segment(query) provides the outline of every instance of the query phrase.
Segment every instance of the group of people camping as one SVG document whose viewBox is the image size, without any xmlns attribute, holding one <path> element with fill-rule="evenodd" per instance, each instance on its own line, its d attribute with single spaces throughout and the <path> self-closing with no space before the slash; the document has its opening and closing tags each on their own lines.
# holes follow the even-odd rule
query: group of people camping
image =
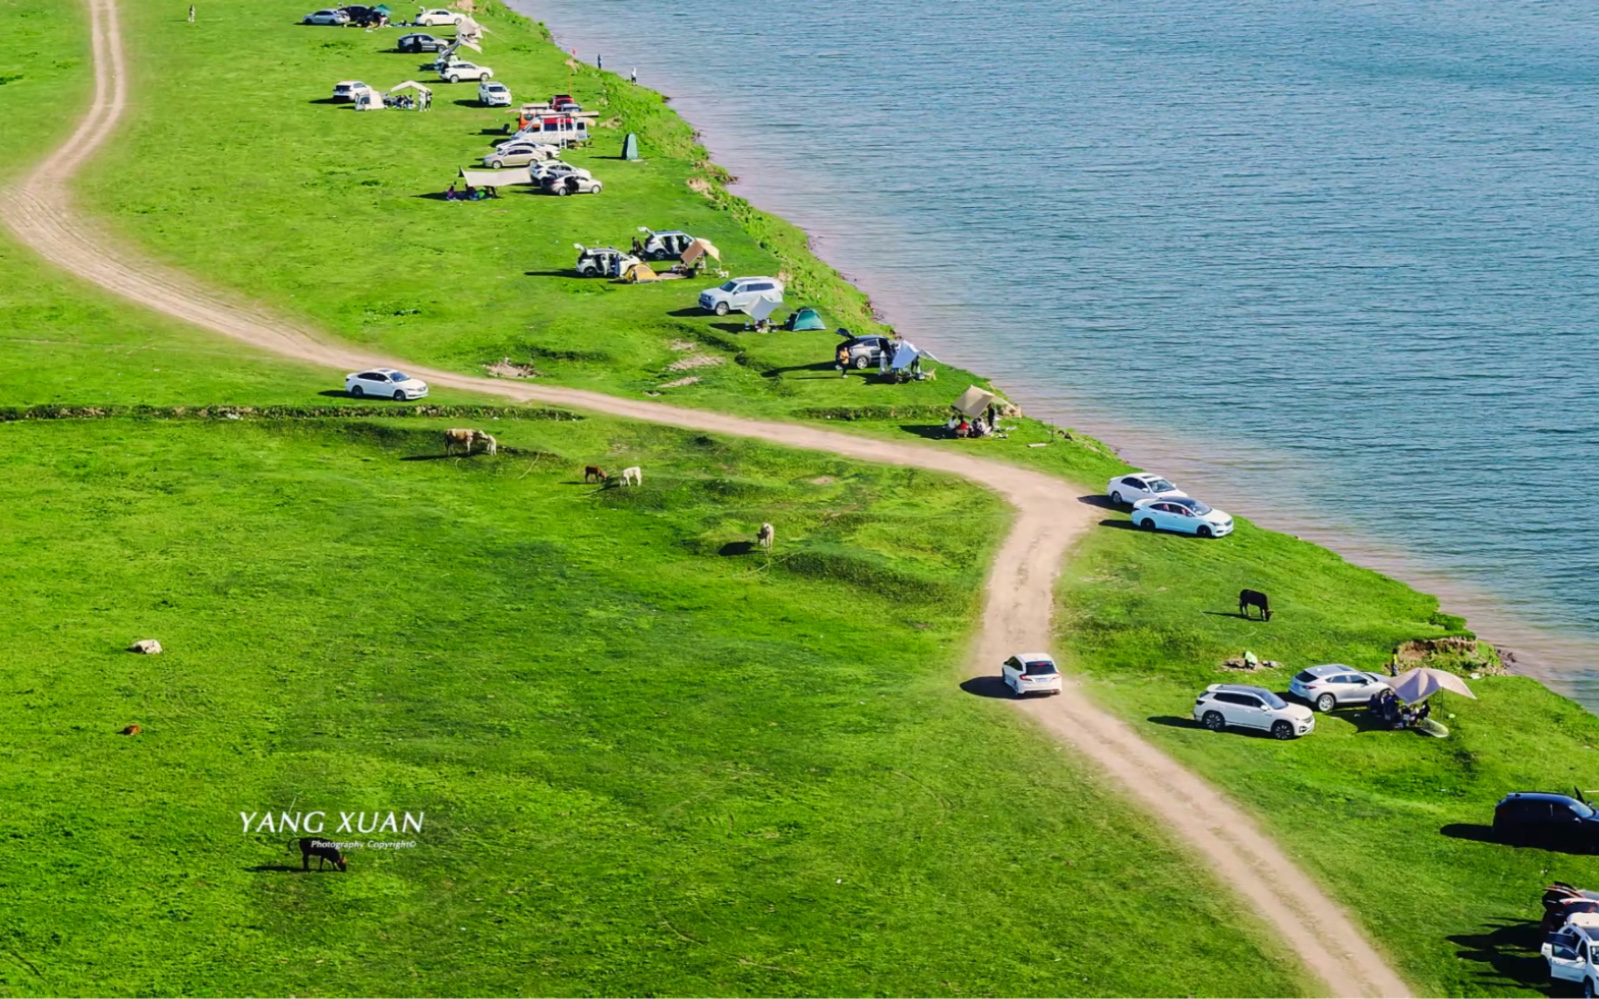
<svg viewBox="0 0 1599 999">
<path fill-rule="evenodd" d="M 456 184 L 452 182 L 444 195 L 444 200 L 452 202 L 461 201 L 480 201 L 499 197 L 496 187 L 475 187 L 469 184 L 465 186 L 465 190 L 460 192 L 456 191 Z"/>
<path fill-rule="evenodd" d="M 1423 723 L 1430 717 L 1431 711 L 1430 702 L 1423 700 L 1419 706 L 1413 706 L 1403 703 L 1391 688 L 1385 687 L 1372 695 L 1368 702 L 1368 711 L 1390 728 L 1397 729 L 1415 728 Z"/>
</svg>

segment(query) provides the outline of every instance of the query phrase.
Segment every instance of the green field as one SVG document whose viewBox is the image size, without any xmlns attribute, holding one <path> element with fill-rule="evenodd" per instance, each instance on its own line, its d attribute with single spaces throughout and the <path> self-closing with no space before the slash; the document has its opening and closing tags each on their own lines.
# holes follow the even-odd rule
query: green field
<svg viewBox="0 0 1599 999">
<path fill-rule="evenodd" d="M 4 699 L 18 748 L 0 766 L 0 781 L 32 806 L 0 875 L 18 913 L 0 992 L 1266 994 L 1305 988 L 1300 972 L 1181 852 L 998 703 L 956 694 L 983 566 L 1005 517 L 988 495 L 955 481 L 606 421 L 501 420 L 501 459 L 409 461 L 437 451 L 437 420 L 102 419 L 4 425 L 7 509 L 25 511 L 3 533 L 14 668 Z M 84 205 L 158 256 L 353 342 L 466 373 L 508 356 L 550 382 L 771 417 L 855 417 L 850 429 L 887 436 L 917 435 L 968 379 L 892 387 L 827 370 L 833 334 L 757 335 L 688 308 L 703 282 L 627 287 L 563 276 L 578 243 L 626 243 L 639 223 L 711 236 L 736 273 L 781 273 L 835 325 L 873 329 L 863 298 L 806 252 L 803 234 L 724 194 L 688 130 L 652 93 L 583 67 L 572 90 L 617 123 L 580 161 L 608 185 L 601 197 L 449 204 L 429 198 L 487 146 L 505 114 L 468 106 L 475 86 L 440 86 L 432 113 L 361 114 L 320 102 L 339 78 L 388 85 L 418 73 L 418 58 L 382 51 L 399 33 L 294 27 L 305 8 L 274 1 L 203 10 L 196 26 L 159 4 L 121 8 L 135 60 L 135 109 L 123 132 L 80 185 Z M 1365 730 L 1341 713 L 1295 744 L 1201 731 L 1186 722 L 1194 693 L 1245 647 L 1288 667 L 1261 680 L 1282 691 L 1294 669 L 1328 660 L 1376 669 L 1400 640 L 1450 633 L 1433 599 L 1306 544 L 1249 525 L 1213 544 L 1134 533 L 1110 511 L 1062 574 L 1059 650 L 1099 701 L 1248 806 L 1359 920 L 1422 994 L 1540 994 L 1545 978 L 1530 920 L 1547 879 L 1593 883 L 1596 861 L 1481 842 L 1493 801 L 1509 789 L 1590 786 L 1599 720 L 1525 678 L 1475 681 L 1481 701 L 1447 700 L 1449 741 Z M 0 405 L 328 405 L 339 375 L 286 364 L 117 304 L 0 241 L 0 263 L 19 279 L 0 296 Z M 0 0 L 0 22 L 48 58 L 0 62 L 0 178 L 68 131 L 86 57 L 76 5 Z M 414 852 L 358 856 L 350 876 L 291 876 L 279 837 L 240 835 L 237 810 L 340 806 L 427 810 L 430 833 Z M 521 98 L 567 89 L 568 69 L 538 28 L 495 8 L 483 59 Z M 1095 441 L 1041 443 L 1049 429 L 1024 419 L 1011 439 L 953 444 L 1044 467 L 1092 490 L 1123 465 Z M 574 481 L 584 463 L 645 465 L 648 489 L 600 492 Z M 1268 625 L 1229 616 L 1241 586 L 1268 590 L 1278 614 Z M 723 553 L 766 519 L 781 525 L 778 557 Z M 116 651 L 147 632 L 172 650 L 154 661 Z M 646 163 L 610 160 L 627 129 L 643 135 Z M 1016 843 L 1040 843 L 1044 863 L 1020 864 Z M 149 730 L 132 741 L 109 734 L 132 720 Z M 673 371 L 689 355 L 722 362 Z"/>
</svg>

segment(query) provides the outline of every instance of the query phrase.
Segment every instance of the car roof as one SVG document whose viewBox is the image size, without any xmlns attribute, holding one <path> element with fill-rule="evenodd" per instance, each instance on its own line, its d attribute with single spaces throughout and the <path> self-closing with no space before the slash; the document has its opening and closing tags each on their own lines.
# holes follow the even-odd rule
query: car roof
<svg viewBox="0 0 1599 999">
<path fill-rule="evenodd" d="M 1503 801 L 1517 800 L 1544 801 L 1565 803 L 1578 801 L 1577 799 L 1565 794 L 1546 792 L 1513 792 L 1506 795 Z"/>
<path fill-rule="evenodd" d="M 1566 922 L 1568 926 L 1584 932 L 1584 935 L 1593 936 L 1599 931 L 1599 913 L 1575 913 L 1567 917 Z"/>
<path fill-rule="evenodd" d="M 1025 661 L 1045 661 L 1054 662 L 1053 658 L 1049 654 L 1041 652 L 1028 652 L 1015 654 L 1014 658 Z"/>
<path fill-rule="evenodd" d="M 1263 687 L 1251 685 L 1221 683 L 1211 685 L 1206 689 L 1211 692 L 1221 692 L 1248 693 L 1258 695 L 1269 695 L 1276 696 L 1272 692 Z"/>
<path fill-rule="evenodd" d="M 1363 673 L 1361 671 L 1343 664 L 1331 663 L 1333 664 L 1323 664 L 1309 667 L 1304 671 L 1318 677 L 1329 676 L 1344 673 Z"/>
</svg>

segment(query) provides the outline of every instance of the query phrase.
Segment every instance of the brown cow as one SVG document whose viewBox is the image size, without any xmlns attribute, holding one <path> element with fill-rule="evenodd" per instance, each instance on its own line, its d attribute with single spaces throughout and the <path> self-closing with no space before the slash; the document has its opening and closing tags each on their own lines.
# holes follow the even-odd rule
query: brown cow
<svg viewBox="0 0 1599 999">
<path fill-rule="evenodd" d="M 126 735 L 137 735 L 142 732 L 142 728 L 137 724 L 130 724 L 123 729 L 117 734 Z"/>
<path fill-rule="evenodd" d="M 443 434 L 445 451 L 446 455 L 452 454 L 457 446 L 464 449 L 465 453 L 470 454 L 474 443 L 481 432 L 473 429 L 457 428 L 445 430 Z"/>
<path fill-rule="evenodd" d="M 585 468 L 584 479 L 585 483 L 593 482 L 606 483 L 608 476 L 601 467 L 590 465 Z"/>
</svg>

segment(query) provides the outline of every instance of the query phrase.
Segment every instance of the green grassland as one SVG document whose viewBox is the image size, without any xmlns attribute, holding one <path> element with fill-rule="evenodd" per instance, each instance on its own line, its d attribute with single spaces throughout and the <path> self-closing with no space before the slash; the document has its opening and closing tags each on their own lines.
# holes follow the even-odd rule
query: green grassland
<svg viewBox="0 0 1599 999">
<path fill-rule="evenodd" d="M 0 881 L 8 913 L 0 990 L 8 994 L 1235 994 L 1296 992 L 1295 965 L 1270 952 L 1194 864 L 999 703 L 952 694 L 989 548 L 1006 515 L 986 493 L 936 476 L 603 421 L 499 420 L 500 458 L 445 459 L 426 420 L 140 420 L 120 418 L 1 425 L 0 591 L 7 593 L 5 706 L 9 735 L 0 784 L 11 806 Z M 349 874 L 300 875 L 281 835 L 244 834 L 238 813 L 299 808 L 425 812 L 415 850 L 354 852 Z M 594 454 L 646 467 L 645 489 L 597 489 L 574 473 Z M 785 525 L 774 557 L 740 551 L 764 518 Z M 161 657 L 129 656 L 121 647 L 151 635 L 168 647 Z M 1155 911 L 1183 933 L 1144 933 Z"/>
<path fill-rule="evenodd" d="M 1552 879 L 1593 885 L 1599 877 L 1596 858 L 1505 846 L 1487 840 L 1494 804 L 1506 791 L 1599 786 L 1599 718 L 1528 678 L 1489 676 L 1469 683 L 1479 700 L 1439 694 L 1435 715 L 1452 729 L 1448 740 L 1373 729 L 1354 708 L 1320 716 L 1312 736 L 1288 744 L 1237 733 L 1216 735 L 1194 725 L 1190 714 L 1196 692 L 1213 682 L 1250 682 L 1284 692 L 1293 673 L 1313 663 L 1336 662 L 1381 671 L 1395 645 L 1410 638 L 1443 636 L 1460 621 L 1439 615 L 1436 600 L 1303 541 L 1245 526 L 1218 545 L 1107 527 L 1086 538 L 1068 564 L 1060 591 L 1059 644 L 1073 669 L 1088 676 L 1095 698 L 1126 716 L 1147 737 L 1254 809 L 1289 851 L 1355 913 L 1423 994 L 1543 995 L 1548 975 L 1537 950 L 1538 893 Z M 1236 593 L 1245 586 L 1269 592 L 1275 614 L 1269 623 L 1236 618 Z M 1284 665 L 1254 676 L 1224 675 L 1220 662 L 1247 649 Z"/>
</svg>

